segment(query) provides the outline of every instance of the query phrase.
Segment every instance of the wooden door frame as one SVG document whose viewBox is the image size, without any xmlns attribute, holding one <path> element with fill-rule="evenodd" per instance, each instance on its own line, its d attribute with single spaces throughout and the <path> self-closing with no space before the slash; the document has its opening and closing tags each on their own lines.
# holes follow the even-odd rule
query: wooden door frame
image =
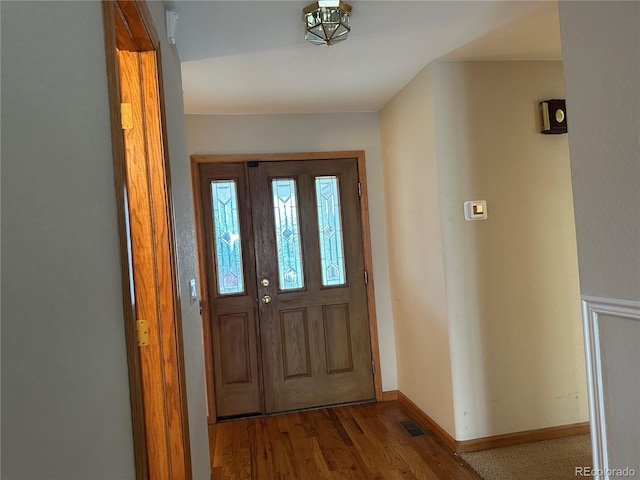
<svg viewBox="0 0 640 480">
<path fill-rule="evenodd" d="M 200 280 L 199 293 L 201 300 L 201 313 L 204 342 L 206 385 L 209 424 L 215 424 L 217 420 L 215 398 L 215 385 L 211 380 L 213 376 L 213 356 L 211 340 L 212 336 L 209 319 L 210 313 L 208 302 L 208 284 L 206 254 L 204 250 L 206 244 L 201 200 L 200 176 L 199 165 L 209 163 L 243 163 L 251 161 L 269 162 L 274 161 L 290 161 L 356 159 L 361 190 L 360 212 L 364 263 L 364 267 L 368 274 L 368 280 L 366 287 L 369 328 L 372 358 L 375 364 L 373 379 L 376 402 L 383 401 L 378 334 L 374 290 L 374 279 L 371 244 L 365 161 L 365 152 L 361 150 L 351 151 L 248 154 L 199 154 L 190 156 L 194 205 L 198 272 Z"/>
<path fill-rule="evenodd" d="M 159 38 L 145 0 L 102 0 L 103 12 L 115 188 L 120 242 L 124 323 L 129 379 L 133 439 L 136 479 L 162 479 L 167 471 L 172 479 L 192 479 L 182 334 L 172 205 Z M 143 156 L 147 177 L 138 190 L 146 192 L 149 209 L 139 209 L 128 200 L 133 192 L 132 179 L 128 180 L 128 165 L 121 105 L 122 84 L 117 49 L 143 54 L 154 53 L 141 61 L 143 117 L 135 122 L 142 125 Z M 135 275 L 136 256 L 142 252 L 132 245 L 131 220 L 133 214 L 150 228 L 152 242 L 143 246 L 157 262 L 145 271 L 152 271 L 149 291 L 139 291 L 140 275 Z M 149 303 L 160 317 L 154 325 L 150 320 L 149 346 L 138 347 L 136 304 Z M 157 388 L 146 392 L 152 376 Z M 134 284 L 136 300 L 131 297 Z M 155 410 L 150 407 L 154 402 L 159 405 Z M 155 411 L 163 413 L 156 419 Z"/>
</svg>

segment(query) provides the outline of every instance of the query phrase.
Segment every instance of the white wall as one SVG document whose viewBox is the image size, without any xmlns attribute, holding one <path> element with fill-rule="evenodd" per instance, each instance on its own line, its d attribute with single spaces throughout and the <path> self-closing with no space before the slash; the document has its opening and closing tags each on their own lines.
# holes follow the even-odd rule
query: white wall
<svg viewBox="0 0 640 480">
<path fill-rule="evenodd" d="M 449 333 L 439 199 L 433 89 L 430 67 L 426 67 L 380 111 L 380 119 L 386 214 L 388 227 L 387 236 L 389 247 L 390 278 L 397 352 L 399 390 L 454 437 L 453 397 L 449 342 Z"/>
<path fill-rule="evenodd" d="M 2 478 L 131 479 L 135 474 L 122 309 L 120 259 L 113 174 L 102 13 L 100 2 L 2 2 L 2 314 Z M 168 142 L 171 163 L 185 354 L 193 479 L 210 479 L 201 332 L 198 308 L 189 302 L 188 280 L 196 275 L 189 165 L 186 148 L 179 62 L 175 50 L 165 42 L 163 3 L 152 1 L 149 5 L 162 43 Z"/>
<path fill-rule="evenodd" d="M 237 115 L 233 116 L 201 115 L 186 115 L 188 150 L 190 154 L 255 153 L 266 153 L 351 150 L 365 150 L 366 159 L 372 245 L 379 341 L 380 345 L 382 385 L 384 391 L 397 389 L 396 356 L 390 302 L 384 211 L 378 118 L 377 113 L 355 113 L 349 114 L 299 115 Z"/>
<path fill-rule="evenodd" d="M 189 280 L 197 278 L 194 220 L 189 158 L 187 152 L 180 63 L 175 46 L 168 44 L 165 28 L 165 13 L 164 2 L 149 2 L 148 4 L 161 44 L 161 56 L 163 71 L 163 83 L 169 155 L 175 238 L 181 311 L 188 412 L 193 480 L 208 480 L 210 476 L 209 450 L 207 421 L 202 326 L 198 301 L 191 303 Z"/>
<path fill-rule="evenodd" d="M 132 479 L 135 475 L 122 306 L 119 243 L 113 177 L 102 11 L 100 2 L 1 2 L 2 152 L 2 479 Z"/>
<path fill-rule="evenodd" d="M 564 97 L 562 62 L 457 62 L 433 64 L 436 101 L 438 168 L 454 390 L 456 438 L 462 440 L 587 421 L 588 413 L 569 156 L 567 135 L 540 135 L 539 100 Z M 468 222 L 463 217 L 464 200 L 487 200 L 488 220 Z"/>
<path fill-rule="evenodd" d="M 570 145 L 581 290 L 582 294 L 633 300 L 640 299 L 640 176 L 640 59 L 640 5 L 637 1 L 627 2 L 582 2 L 560 2 L 561 28 L 567 86 L 567 109 L 571 124 Z"/>
<path fill-rule="evenodd" d="M 570 149 L 580 274 L 580 287 L 583 295 L 640 301 L 640 87 L 640 2 L 559 2 L 561 30 L 567 93 Z M 603 347 L 602 360 L 609 466 L 613 468 L 631 467 L 640 472 L 640 455 L 638 443 L 640 429 L 638 368 L 637 341 L 640 322 L 608 314 L 603 320 L 599 341 Z"/>
</svg>

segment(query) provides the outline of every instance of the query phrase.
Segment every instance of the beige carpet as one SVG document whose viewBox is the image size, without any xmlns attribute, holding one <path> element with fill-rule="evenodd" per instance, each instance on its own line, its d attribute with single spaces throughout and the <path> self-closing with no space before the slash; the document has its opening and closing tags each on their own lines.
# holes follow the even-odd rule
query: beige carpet
<svg viewBox="0 0 640 480">
<path fill-rule="evenodd" d="M 575 467 L 590 467 L 592 463 L 590 439 L 588 434 L 562 438 L 476 452 L 460 454 L 464 460 L 486 480 L 574 480 L 581 477 L 576 475 Z"/>
</svg>

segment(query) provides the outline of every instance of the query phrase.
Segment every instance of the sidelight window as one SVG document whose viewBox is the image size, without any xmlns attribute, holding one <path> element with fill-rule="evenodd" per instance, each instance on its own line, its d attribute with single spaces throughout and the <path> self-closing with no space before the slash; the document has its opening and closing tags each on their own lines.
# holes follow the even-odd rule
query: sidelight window
<svg viewBox="0 0 640 480">
<path fill-rule="evenodd" d="M 216 180 L 211 182 L 212 200 L 217 278 L 217 285 L 218 293 L 222 295 L 244 293 L 244 288 L 241 237 L 238 208 L 237 186 L 235 180 Z"/>
</svg>

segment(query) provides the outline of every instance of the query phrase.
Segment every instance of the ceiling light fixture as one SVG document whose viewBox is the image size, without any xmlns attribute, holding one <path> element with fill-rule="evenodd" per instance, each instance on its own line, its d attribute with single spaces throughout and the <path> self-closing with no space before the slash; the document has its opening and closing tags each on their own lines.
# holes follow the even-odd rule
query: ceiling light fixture
<svg viewBox="0 0 640 480">
<path fill-rule="evenodd" d="M 303 9 L 303 19 L 306 28 L 305 37 L 306 40 L 316 45 L 330 45 L 337 43 L 346 39 L 350 31 L 350 14 L 353 7 L 339 0 L 319 0 Z"/>
</svg>

